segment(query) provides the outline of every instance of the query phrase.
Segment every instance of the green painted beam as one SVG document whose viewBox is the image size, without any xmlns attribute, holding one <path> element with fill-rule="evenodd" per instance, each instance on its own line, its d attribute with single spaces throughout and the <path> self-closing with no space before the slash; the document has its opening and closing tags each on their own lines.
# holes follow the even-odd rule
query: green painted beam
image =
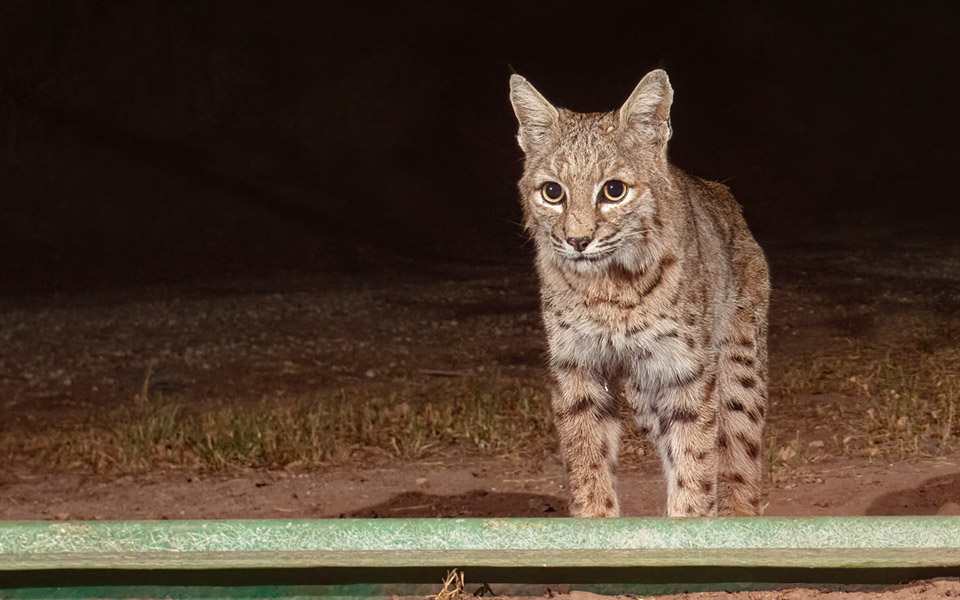
<svg viewBox="0 0 960 600">
<path fill-rule="evenodd" d="M 869 517 L 865 518 L 645 519 L 574 520 L 570 519 L 469 519 L 122 522 L 0 522 L 0 598 L 7 600 L 102 598 L 179 598 L 185 600 L 276 598 L 291 600 L 310 598 L 366 600 L 435 594 L 448 568 L 461 568 L 467 575 L 469 591 L 482 582 L 494 583 L 498 593 L 542 596 L 542 584 L 568 584 L 603 594 L 652 594 L 704 590 L 768 589 L 784 583 L 834 583 L 887 584 L 922 578 L 960 575 L 960 517 Z"/>
<path fill-rule="evenodd" d="M 65 522 L 0 522 L 0 572 L 43 570 L 162 570 L 461 567 L 540 568 L 722 567 L 875 568 L 960 567 L 960 517 L 827 517 L 823 518 L 635 519 L 443 519 Z"/>
</svg>

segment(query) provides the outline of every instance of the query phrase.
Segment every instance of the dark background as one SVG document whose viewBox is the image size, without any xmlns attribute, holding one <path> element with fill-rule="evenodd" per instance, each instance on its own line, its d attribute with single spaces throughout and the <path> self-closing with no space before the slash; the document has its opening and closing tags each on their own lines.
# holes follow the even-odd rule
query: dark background
<svg viewBox="0 0 960 600">
<path fill-rule="evenodd" d="M 344 3 L 139 0 L 135 2 L 2 1 L 0 5 L 0 285 L 8 292 L 100 288 L 145 282 L 330 270 L 372 272 L 395 263 L 528 261 L 514 185 L 522 165 L 506 88 L 512 69 L 528 77 L 553 103 L 586 112 L 617 108 L 647 70 L 667 68 L 675 90 L 671 159 L 692 173 L 730 184 L 761 241 L 799 240 L 863 229 L 896 231 L 921 224 L 951 228 L 958 214 L 955 178 L 958 157 L 957 12 L 949 3 L 899 3 L 894 11 L 875 3 L 715 3 L 710 7 L 681 3 Z"/>
</svg>

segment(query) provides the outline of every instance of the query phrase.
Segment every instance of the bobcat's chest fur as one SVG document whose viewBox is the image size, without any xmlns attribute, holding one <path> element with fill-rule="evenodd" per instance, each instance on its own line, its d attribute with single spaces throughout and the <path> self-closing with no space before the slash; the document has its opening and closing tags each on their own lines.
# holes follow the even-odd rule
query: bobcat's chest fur
<svg viewBox="0 0 960 600">
<path fill-rule="evenodd" d="M 665 148 L 671 133 L 668 117 L 672 91 L 663 71 L 647 75 L 621 110 L 605 114 L 581 114 L 554 108 L 518 75 L 513 78 L 511 99 L 521 125 L 519 139 L 528 159 L 520 186 L 527 226 L 537 246 L 537 264 L 554 387 L 553 406 L 572 493 L 571 512 L 576 516 L 608 516 L 620 513 L 614 476 L 621 431 L 619 405 L 625 400 L 659 451 L 667 478 L 669 516 L 756 514 L 759 506 L 760 452 L 766 394 L 766 318 L 769 289 L 766 262 L 744 223 L 738 206 L 725 187 L 689 176 L 666 163 Z"/>
<path fill-rule="evenodd" d="M 551 356 L 558 359 L 554 367 L 563 368 L 562 357 L 566 357 L 579 365 L 604 365 L 607 378 L 612 380 L 629 373 L 646 383 L 641 392 L 655 393 L 658 388 L 678 377 L 687 377 L 698 372 L 702 364 L 713 361 L 712 337 L 708 326 L 710 309 L 703 305 L 703 290 L 689 289 L 683 274 L 683 265 L 671 254 L 642 271 L 631 273 L 618 268 L 610 272 L 602 271 L 592 277 L 581 274 L 569 274 L 559 270 L 540 273 L 544 295 L 544 320 L 548 334 Z"/>
</svg>

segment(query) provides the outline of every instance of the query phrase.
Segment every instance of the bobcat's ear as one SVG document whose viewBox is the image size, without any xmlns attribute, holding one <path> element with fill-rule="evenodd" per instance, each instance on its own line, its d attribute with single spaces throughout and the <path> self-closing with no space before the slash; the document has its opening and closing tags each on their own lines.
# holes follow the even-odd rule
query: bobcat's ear
<svg viewBox="0 0 960 600">
<path fill-rule="evenodd" d="M 553 128 L 559 117 L 559 112 L 522 76 L 515 74 L 510 77 L 510 100 L 520 125 L 517 140 L 524 152 L 528 153 L 533 149 L 543 145 L 553 135 Z"/>
<path fill-rule="evenodd" d="M 650 72 L 639 83 L 619 111 L 619 126 L 621 130 L 635 135 L 643 142 L 665 145 L 672 135 L 672 129 L 670 123 L 670 112 L 673 96 L 673 90 L 666 72 L 658 69 Z"/>
</svg>

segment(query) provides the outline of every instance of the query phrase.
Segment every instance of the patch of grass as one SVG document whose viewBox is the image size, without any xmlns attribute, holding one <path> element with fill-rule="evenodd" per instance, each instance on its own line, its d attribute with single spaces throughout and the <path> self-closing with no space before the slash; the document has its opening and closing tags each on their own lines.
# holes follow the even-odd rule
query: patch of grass
<svg viewBox="0 0 960 600">
<path fill-rule="evenodd" d="M 922 352 L 915 348 L 869 348 L 853 346 L 845 352 L 817 354 L 802 360 L 792 359 L 792 365 L 782 370 L 773 390 L 782 398 L 782 406 L 797 419 L 817 418 L 821 423 L 830 418 L 837 426 L 837 448 L 839 452 L 901 459 L 944 454 L 960 447 L 960 352 L 949 348 Z M 799 401 L 797 397 L 812 394 L 834 394 L 852 399 L 849 403 L 818 405 Z M 775 450 L 774 455 L 783 456 L 784 447 Z M 794 451 L 801 452 L 804 445 L 797 443 Z"/>
<path fill-rule="evenodd" d="M 101 416 L 96 423 L 39 433 L 20 441 L 18 450 L 42 458 L 45 463 L 71 467 L 89 466 L 96 470 L 138 471 L 158 466 L 197 466 L 214 469 L 241 468 L 305 468 L 340 463 L 371 453 L 407 459 L 423 458 L 433 453 L 454 450 L 491 454 L 543 451 L 552 443 L 550 405 L 544 393 L 521 382 L 493 377 L 486 380 L 465 379 L 404 388 L 382 396 L 343 391 L 323 396 L 268 400 L 246 407 L 230 407 L 204 411 L 190 410 L 180 398 L 142 391 L 131 404 Z M 8 442 L 0 442 L 3 452 L 12 452 Z"/>
<path fill-rule="evenodd" d="M 396 383 L 377 391 L 368 387 L 309 396 L 268 398 L 253 404 L 199 410 L 184 397 L 142 389 L 130 403 L 83 423 L 68 420 L 44 423 L 29 431 L 0 431 L 0 456 L 55 467 L 130 472 L 165 466 L 186 466 L 213 469 L 246 468 L 309 468 L 377 457 L 417 459 L 453 452 L 484 455 L 521 454 L 543 456 L 557 451 L 549 400 L 541 382 L 492 376 L 484 379 L 467 377 Z M 767 432 L 764 454 L 770 473 L 838 455 L 903 459 L 944 454 L 960 448 L 960 352 L 950 348 L 922 352 L 915 348 L 863 347 L 852 344 L 838 351 L 791 359 L 790 365 L 774 365 L 771 391 L 776 401 Z M 650 459 L 651 449 L 628 420 L 621 455 L 624 463 Z M 825 402 L 803 397 L 823 393 Z"/>
<path fill-rule="evenodd" d="M 872 448 L 892 448 L 902 458 L 927 454 L 938 454 L 960 447 L 958 417 L 960 410 L 960 380 L 957 369 L 957 361 L 949 360 L 942 353 L 922 357 L 914 368 L 897 363 L 881 365 L 873 381 L 875 405 L 868 410 L 867 440 Z"/>
</svg>

